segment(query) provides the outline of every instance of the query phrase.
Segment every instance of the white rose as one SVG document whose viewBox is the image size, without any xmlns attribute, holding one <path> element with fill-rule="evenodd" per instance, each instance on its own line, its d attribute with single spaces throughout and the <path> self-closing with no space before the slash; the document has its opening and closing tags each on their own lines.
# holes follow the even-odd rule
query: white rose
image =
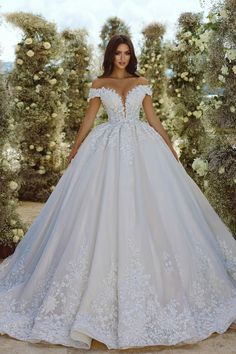
<svg viewBox="0 0 236 354">
<path fill-rule="evenodd" d="M 57 144 L 53 141 L 52 140 L 49 144 L 49 148 L 54 148 L 56 145 Z"/>
<path fill-rule="evenodd" d="M 21 101 L 16 104 L 18 108 L 20 108 L 24 107 L 24 102 Z"/>
<path fill-rule="evenodd" d="M 226 17 L 227 19 L 227 11 L 224 9 L 223 8 L 220 12 L 220 16 L 225 19 Z"/>
<path fill-rule="evenodd" d="M 35 90 L 38 94 L 40 92 L 41 86 L 39 83 L 38 86 L 37 84 Z"/>
<path fill-rule="evenodd" d="M 33 77 L 34 80 L 36 81 L 40 79 L 38 75 L 36 73 Z"/>
<path fill-rule="evenodd" d="M 29 147 L 32 151 L 34 149 L 34 145 L 31 144 Z"/>
<path fill-rule="evenodd" d="M 48 42 L 43 42 L 43 45 L 45 49 L 50 49 L 51 48 L 51 44 Z"/>
<path fill-rule="evenodd" d="M 202 115 L 202 111 L 194 111 L 193 114 L 196 118 L 200 118 Z"/>
<path fill-rule="evenodd" d="M 36 152 L 37 151 L 39 152 L 43 150 L 43 147 L 41 146 L 37 146 L 36 148 Z"/>
<path fill-rule="evenodd" d="M 235 60 L 236 58 L 236 49 L 228 49 L 226 53 L 227 58 L 231 61 L 231 60 Z"/>
<path fill-rule="evenodd" d="M 223 75 L 228 75 L 229 71 L 228 73 L 228 67 L 226 66 L 222 66 L 221 71 Z"/>
<path fill-rule="evenodd" d="M 57 72 L 57 73 L 61 75 L 62 73 L 63 75 L 64 69 L 62 67 L 58 69 Z"/>
<path fill-rule="evenodd" d="M 10 181 L 9 184 L 10 189 L 14 191 L 15 190 L 18 188 L 18 183 L 14 181 Z"/>
<path fill-rule="evenodd" d="M 20 86 L 16 86 L 16 89 L 20 91 L 21 89 L 22 91 L 22 87 Z"/>
<path fill-rule="evenodd" d="M 57 116 L 57 113 L 52 113 L 51 117 L 52 116 L 54 118 L 58 117 Z"/>
<path fill-rule="evenodd" d="M 26 44 L 32 44 L 33 40 L 32 42 L 32 38 L 28 38 L 23 42 Z"/>
<path fill-rule="evenodd" d="M 30 50 L 26 52 L 27 56 L 31 57 L 34 56 L 34 51 Z"/>
<path fill-rule="evenodd" d="M 16 220 L 12 219 L 10 221 L 10 225 L 13 226 L 16 224 Z"/>
<path fill-rule="evenodd" d="M 23 64 L 23 60 L 19 58 L 16 60 L 16 62 L 17 64 L 22 65 Z"/>
<path fill-rule="evenodd" d="M 223 174 L 225 172 L 225 168 L 226 167 L 222 166 L 218 169 L 218 173 L 221 174 Z"/>
<path fill-rule="evenodd" d="M 188 122 L 189 120 L 189 118 L 188 117 L 184 117 L 183 120 L 184 122 Z"/>
<path fill-rule="evenodd" d="M 24 233 L 23 229 L 18 229 L 18 234 L 21 238 L 24 234 Z"/>
<path fill-rule="evenodd" d="M 37 171 L 39 174 L 45 174 L 47 172 L 45 170 L 41 169 Z"/>
<path fill-rule="evenodd" d="M 219 80 L 224 83 L 226 82 L 224 81 L 226 81 L 224 76 L 222 75 L 218 75 Z"/>
<path fill-rule="evenodd" d="M 49 79 L 49 83 L 52 85 L 56 84 L 57 80 L 54 78 L 50 80 Z"/>
<path fill-rule="evenodd" d="M 19 240 L 19 236 L 18 235 L 14 235 L 13 240 L 14 243 L 17 243 Z"/>
<path fill-rule="evenodd" d="M 202 176 L 206 175 L 208 168 L 208 161 L 204 161 L 200 158 L 195 158 L 192 164 L 192 169 L 196 171 L 198 175 Z"/>
<path fill-rule="evenodd" d="M 236 66 L 235 64 L 232 68 L 233 71 L 236 76 Z"/>
<path fill-rule="evenodd" d="M 234 106 L 230 106 L 230 111 L 233 113 L 235 113 L 236 110 Z"/>
</svg>

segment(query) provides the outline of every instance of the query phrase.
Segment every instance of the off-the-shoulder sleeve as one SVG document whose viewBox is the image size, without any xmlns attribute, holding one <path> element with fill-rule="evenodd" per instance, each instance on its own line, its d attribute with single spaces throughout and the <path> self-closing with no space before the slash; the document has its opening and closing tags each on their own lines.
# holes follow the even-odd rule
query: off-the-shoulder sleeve
<svg viewBox="0 0 236 354">
<path fill-rule="evenodd" d="M 89 90 L 88 97 L 87 96 L 87 101 L 88 101 L 93 98 L 96 97 L 100 97 L 100 89 L 98 88 L 92 88 L 92 86 Z"/>
<path fill-rule="evenodd" d="M 153 93 L 152 88 L 150 84 L 146 85 L 143 85 L 144 90 L 145 94 L 152 96 Z"/>
</svg>

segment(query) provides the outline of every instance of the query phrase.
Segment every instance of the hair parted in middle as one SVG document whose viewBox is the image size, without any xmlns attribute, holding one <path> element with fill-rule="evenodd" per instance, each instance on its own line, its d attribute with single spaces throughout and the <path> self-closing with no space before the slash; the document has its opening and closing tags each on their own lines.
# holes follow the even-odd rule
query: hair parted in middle
<svg viewBox="0 0 236 354">
<path fill-rule="evenodd" d="M 101 75 L 97 77 L 101 78 L 110 76 L 113 70 L 114 64 L 113 62 L 117 48 L 120 44 L 127 44 L 129 48 L 131 54 L 129 63 L 126 68 L 127 72 L 134 76 L 139 77 L 140 77 L 140 75 L 137 71 L 137 59 L 135 53 L 133 44 L 131 40 L 128 36 L 120 34 L 121 35 L 113 35 L 110 39 L 106 47 L 104 55 L 104 59 L 102 65 L 104 73 Z"/>
</svg>

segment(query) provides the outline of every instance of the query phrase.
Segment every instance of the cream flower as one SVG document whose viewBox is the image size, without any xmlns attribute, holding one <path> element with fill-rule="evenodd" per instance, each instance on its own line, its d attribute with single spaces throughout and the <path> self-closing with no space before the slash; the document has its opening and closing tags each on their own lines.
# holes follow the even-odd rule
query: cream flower
<svg viewBox="0 0 236 354">
<path fill-rule="evenodd" d="M 62 73 L 63 75 L 64 70 L 61 66 L 57 71 L 57 73 L 61 75 Z"/>
<path fill-rule="evenodd" d="M 17 243 L 19 240 L 19 236 L 18 235 L 14 235 L 13 240 L 14 243 Z"/>
<path fill-rule="evenodd" d="M 36 74 L 33 76 L 33 78 L 35 81 L 40 80 L 39 76 Z"/>
<path fill-rule="evenodd" d="M 12 219 L 10 221 L 10 225 L 13 226 L 16 224 L 16 220 Z"/>
<path fill-rule="evenodd" d="M 222 66 L 221 71 L 223 75 L 228 75 L 229 71 L 228 72 L 228 67 L 226 66 Z"/>
<path fill-rule="evenodd" d="M 224 81 L 226 81 L 224 76 L 222 75 L 218 75 L 219 80 L 224 83 L 226 82 Z"/>
<path fill-rule="evenodd" d="M 48 42 L 43 42 L 43 45 L 45 49 L 50 49 L 51 48 L 51 44 Z"/>
<path fill-rule="evenodd" d="M 18 183 L 14 181 L 10 181 L 9 184 L 10 189 L 14 191 L 15 190 L 18 188 Z"/>
<path fill-rule="evenodd" d="M 207 174 L 208 168 L 208 162 L 206 159 L 205 161 L 200 158 L 195 158 L 192 164 L 192 165 L 193 170 L 195 170 L 199 176 L 203 176 Z"/>
<path fill-rule="evenodd" d="M 16 62 L 17 64 L 22 65 L 23 64 L 23 60 L 19 58 L 16 60 Z"/>
<path fill-rule="evenodd" d="M 202 111 L 194 111 L 193 114 L 196 118 L 200 118 L 202 115 Z"/>
<path fill-rule="evenodd" d="M 49 148 L 54 148 L 56 145 L 57 144 L 53 141 L 52 140 L 49 144 Z"/>
<path fill-rule="evenodd" d="M 220 12 L 220 16 L 225 19 L 226 19 L 228 14 L 226 13 L 228 12 L 224 9 L 223 8 Z"/>
<path fill-rule="evenodd" d="M 234 106 L 230 106 L 230 111 L 233 113 L 235 113 L 236 110 Z"/>
<path fill-rule="evenodd" d="M 57 81 L 54 77 L 53 79 L 49 80 L 49 82 L 51 85 L 55 85 Z"/>
<path fill-rule="evenodd" d="M 222 166 L 218 169 L 218 173 L 221 174 L 223 174 L 225 172 L 225 168 L 226 167 Z"/>
<path fill-rule="evenodd" d="M 32 38 L 28 38 L 23 42 L 26 44 L 32 44 L 33 41 Z"/>
<path fill-rule="evenodd" d="M 232 68 L 233 71 L 236 76 L 236 66 L 235 64 Z"/>
<path fill-rule="evenodd" d="M 236 59 L 236 49 L 228 49 L 226 52 L 226 54 L 227 58 L 231 61 Z"/>
<path fill-rule="evenodd" d="M 21 47 L 18 43 L 15 48 L 15 52 L 18 52 L 20 49 Z"/>
<path fill-rule="evenodd" d="M 27 56 L 31 57 L 34 56 L 34 51 L 30 50 L 26 52 Z"/>
</svg>

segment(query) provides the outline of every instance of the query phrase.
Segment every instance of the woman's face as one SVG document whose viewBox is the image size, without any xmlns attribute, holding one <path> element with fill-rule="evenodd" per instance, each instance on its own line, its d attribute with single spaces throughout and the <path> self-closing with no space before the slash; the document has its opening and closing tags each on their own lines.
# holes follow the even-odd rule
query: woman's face
<svg viewBox="0 0 236 354">
<path fill-rule="evenodd" d="M 115 66 L 120 69 L 125 69 L 128 64 L 130 60 L 131 53 L 130 52 L 129 47 L 127 44 L 121 43 L 123 44 L 119 44 L 116 50 L 114 60 L 114 66 Z"/>
</svg>

